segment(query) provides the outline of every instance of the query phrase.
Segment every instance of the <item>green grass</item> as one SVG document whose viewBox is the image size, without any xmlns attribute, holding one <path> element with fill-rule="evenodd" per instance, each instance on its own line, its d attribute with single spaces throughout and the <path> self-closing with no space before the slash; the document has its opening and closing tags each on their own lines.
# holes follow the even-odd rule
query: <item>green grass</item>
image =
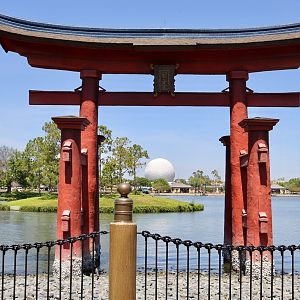
<svg viewBox="0 0 300 300">
<path fill-rule="evenodd" d="M 147 213 L 170 212 L 185 212 L 202 211 L 205 207 L 201 204 L 197 204 L 191 203 L 170 199 L 163 197 L 154 197 L 150 195 L 130 195 L 134 202 L 134 213 Z M 43 212 L 56 212 L 57 208 L 57 195 L 44 195 L 40 197 L 33 197 L 19 200 L 11 201 L 7 203 L 0 205 L 0 210 L 9 210 L 9 206 L 16 206 L 20 207 L 20 211 Z M 114 195 L 110 196 L 101 197 L 100 202 L 100 213 L 112 213 L 114 208 L 114 200 L 118 196 Z"/>
</svg>

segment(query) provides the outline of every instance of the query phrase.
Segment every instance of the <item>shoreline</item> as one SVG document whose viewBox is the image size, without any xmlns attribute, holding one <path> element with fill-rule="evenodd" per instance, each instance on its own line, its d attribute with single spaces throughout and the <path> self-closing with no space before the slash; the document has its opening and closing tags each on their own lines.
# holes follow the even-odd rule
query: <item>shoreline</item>
<svg viewBox="0 0 300 300">
<path fill-rule="evenodd" d="M 174 199 L 156 196 L 141 194 L 143 195 L 130 195 L 130 198 L 134 201 L 133 212 L 136 213 L 161 213 L 184 212 L 189 212 L 204 211 L 204 205 L 199 203 L 187 202 Z M 49 199 L 44 196 L 39 197 L 34 197 L 1 203 L 0 204 L 0 211 L 45 212 L 51 212 L 55 213 L 57 210 L 58 202 L 58 198 Z M 114 209 L 114 200 L 117 199 L 117 195 L 116 197 L 101 197 L 100 200 L 99 213 L 113 213 Z"/>
<path fill-rule="evenodd" d="M 200 193 L 163 193 L 159 193 L 155 194 L 150 194 L 154 196 L 154 197 L 159 196 L 159 197 L 170 196 L 198 196 L 202 197 L 207 196 L 225 196 L 225 193 L 208 193 L 204 195 Z M 300 194 L 271 194 L 272 197 L 300 197 Z"/>
</svg>

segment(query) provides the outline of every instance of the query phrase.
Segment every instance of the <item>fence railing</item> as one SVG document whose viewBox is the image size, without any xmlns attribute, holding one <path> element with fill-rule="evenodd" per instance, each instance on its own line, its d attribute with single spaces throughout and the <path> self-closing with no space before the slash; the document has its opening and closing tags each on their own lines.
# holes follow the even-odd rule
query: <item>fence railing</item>
<svg viewBox="0 0 300 300">
<path fill-rule="evenodd" d="M 260 247 L 235 247 L 228 245 L 195 242 L 144 231 L 138 234 L 137 273 L 136 277 L 137 289 L 137 299 L 263 299 L 300 299 L 300 245 Z M 0 264 L 1 276 L 0 280 L 1 294 L 1 300 L 16 299 L 108 299 L 108 279 L 107 268 L 104 272 L 101 267 L 102 259 L 98 259 L 96 250 L 99 245 L 99 240 L 107 244 L 107 230 L 64 240 L 50 241 L 43 243 L 16 245 L 0 245 Z M 80 243 L 82 252 L 80 257 L 84 257 L 86 243 L 92 246 L 91 256 L 94 266 L 89 274 L 85 272 L 83 259 L 79 273 L 74 271 L 77 267 L 73 258 L 74 251 L 73 247 L 75 243 Z M 55 248 L 57 254 L 61 253 L 61 249 L 67 245 L 69 249 L 68 261 L 60 260 L 54 269 Z M 223 254 L 229 257 L 229 263 L 223 263 Z"/>
<path fill-rule="evenodd" d="M 228 245 L 194 242 L 151 233 L 144 230 L 141 234 L 144 239 L 144 274 L 140 281 L 144 281 L 144 299 L 273 299 L 300 299 L 300 245 L 260 247 L 235 247 Z M 229 263 L 223 264 L 223 254 L 229 255 Z"/>
<path fill-rule="evenodd" d="M 42 243 L 15 245 L 0 245 L 0 250 L 1 260 L 0 264 L 1 274 L 0 284 L 1 288 L 1 300 L 15 299 L 93 299 L 101 294 L 101 285 L 95 283 L 95 279 L 99 277 L 99 272 L 101 268 L 100 260 L 96 251 L 99 241 L 102 235 L 107 235 L 108 231 L 100 231 L 69 238 L 64 240 L 50 241 Z M 94 266 L 91 270 L 87 277 L 84 265 L 84 260 L 82 260 L 78 270 L 78 261 L 74 257 L 85 257 L 86 244 L 92 245 L 92 250 L 90 254 Z M 67 261 L 62 259 L 61 255 L 63 246 L 69 248 L 69 253 Z M 80 255 L 73 250 L 75 243 L 80 243 L 80 247 L 81 251 Z M 53 267 L 55 254 L 55 250 L 59 258 L 57 265 Z M 76 268 L 76 276 L 74 273 Z"/>
</svg>

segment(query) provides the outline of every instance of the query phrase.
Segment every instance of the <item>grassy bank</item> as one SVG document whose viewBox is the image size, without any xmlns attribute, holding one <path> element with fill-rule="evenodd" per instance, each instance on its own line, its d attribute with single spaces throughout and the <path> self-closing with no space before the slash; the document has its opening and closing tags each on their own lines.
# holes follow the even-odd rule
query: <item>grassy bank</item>
<svg viewBox="0 0 300 300">
<path fill-rule="evenodd" d="M 205 207 L 201 204 L 197 204 L 191 203 L 170 199 L 163 197 L 155 197 L 148 195 L 130 195 L 134 202 L 134 213 L 147 213 L 170 212 L 185 212 L 202 211 Z M 45 196 L 34 197 L 12 201 L 5 203 L 0 205 L 0 210 L 15 210 L 35 212 L 56 212 L 57 208 L 57 195 Z M 100 213 L 113 213 L 114 201 L 117 196 L 115 195 L 113 196 L 109 196 L 101 197 L 100 202 Z"/>
<path fill-rule="evenodd" d="M 0 201 L 13 201 L 22 199 L 26 199 L 32 197 L 38 196 L 40 195 L 36 192 L 33 192 L 30 191 L 26 192 L 13 192 L 9 193 L 5 192 L 0 192 Z"/>
</svg>

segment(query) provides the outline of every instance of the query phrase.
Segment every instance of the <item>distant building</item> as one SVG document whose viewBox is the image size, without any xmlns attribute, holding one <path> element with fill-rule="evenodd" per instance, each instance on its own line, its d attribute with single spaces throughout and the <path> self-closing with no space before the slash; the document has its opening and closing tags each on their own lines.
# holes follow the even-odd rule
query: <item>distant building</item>
<svg viewBox="0 0 300 300">
<path fill-rule="evenodd" d="M 224 192 L 225 190 L 225 186 L 223 182 L 219 182 L 221 183 L 216 183 L 212 185 L 205 185 L 205 192 L 212 193 L 214 193 L 219 194 Z"/>
<path fill-rule="evenodd" d="M 170 185 L 171 194 L 172 193 L 191 193 L 192 191 L 192 186 L 190 185 L 176 182 L 172 182 Z"/>
<path fill-rule="evenodd" d="M 272 184 L 271 187 L 271 193 L 274 194 L 287 194 L 289 193 L 288 189 L 284 187 L 277 184 Z"/>
</svg>

